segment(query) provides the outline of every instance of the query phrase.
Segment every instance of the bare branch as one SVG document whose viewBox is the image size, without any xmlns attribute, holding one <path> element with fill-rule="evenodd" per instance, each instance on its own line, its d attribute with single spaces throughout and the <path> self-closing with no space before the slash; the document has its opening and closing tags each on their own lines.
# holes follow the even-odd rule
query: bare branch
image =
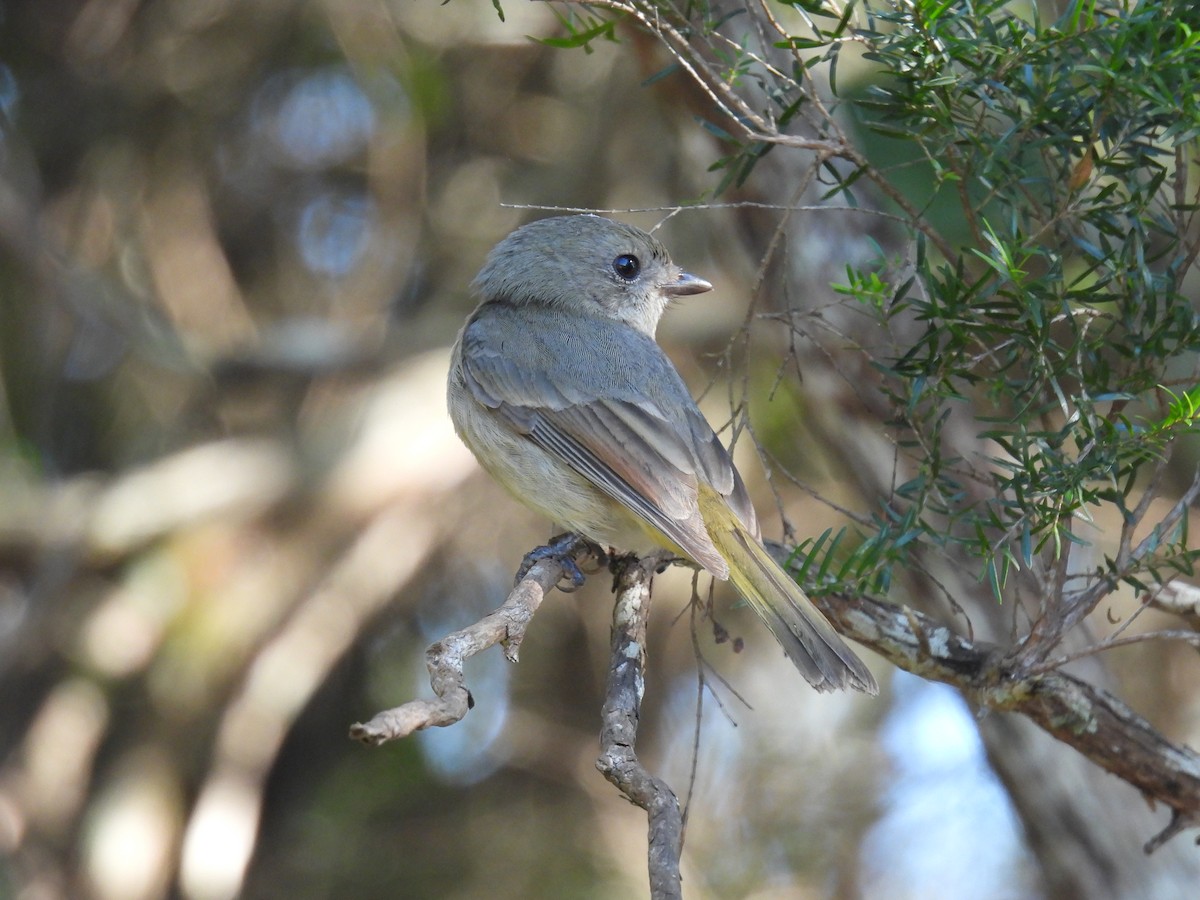
<svg viewBox="0 0 1200 900">
<path fill-rule="evenodd" d="M 844 634 L 875 650 L 897 666 L 927 679 L 943 682 L 959 688 L 968 700 L 981 709 L 1021 713 L 1058 740 L 1071 747 L 1102 768 L 1140 790 L 1148 800 L 1166 805 L 1172 812 L 1173 824 L 1200 822 L 1200 756 L 1190 748 L 1170 743 L 1148 722 L 1110 693 L 1059 671 L 1030 675 L 1016 658 L 1004 655 L 999 647 L 981 642 L 973 643 L 924 614 L 871 599 L 842 597 L 813 599 Z M 1169 830 L 1146 844 L 1150 853 L 1176 831 Z"/>
<path fill-rule="evenodd" d="M 638 759 L 635 750 L 641 701 L 645 690 L 646 639 L 651 597 L 651 578 L 661 559 L 653 555 L 645 560 L 621 560 L 617 578 L 618 594 L 614 609 L 610 662 L 605 701 L 602 712 L 601 751 L 596 768 L 632 802 L 647 811 L 649 823 L 648 856 L 651 896 L 655 900 L 674 900 L 682 897 L 679 864 L 682 847 L 682 817 L 677 797 L 665 782 L 649 773 Z"/>
<path fill-rule="evenodd" d="M 507 659 L 515 663 L 527 628 L 546 594 L 565 577 L 566 570 L 560 557 L 546 557 L 532 565 L 510 593 L 503 605 L 469 627 L 455 632 L 429 646 L 425 652 L 431 685 L 438 699 L 410 701 L 401 706 L 378 713 L 367 724 L 355 723 L 350 730 L 350 738 L 376 746 L 433 726 L 443 727 L 461 721 L 474 704 L 466 683 L 463 669 L 466 659 L 497 644 L 502 644 Z M 592 551 L 584 541 L 578 541 L 566 556 L 579 563 Z"/>
</svg>

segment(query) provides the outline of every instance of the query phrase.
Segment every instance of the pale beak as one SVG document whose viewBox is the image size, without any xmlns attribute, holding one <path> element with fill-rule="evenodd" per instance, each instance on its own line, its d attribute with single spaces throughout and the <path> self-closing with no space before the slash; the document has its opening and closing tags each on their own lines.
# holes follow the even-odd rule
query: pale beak
<svg viewBox="0 0 1200 900">
<path fill-rule="evenodd" d="M 662 286 L 663 293 L 670 297 L 676 297 L 692 295 L 710 291 L 712 287 L 711 283 L 699 277 L 686 273 L 679 273 L 675 280 L 667 283 Z"/>
</svg>

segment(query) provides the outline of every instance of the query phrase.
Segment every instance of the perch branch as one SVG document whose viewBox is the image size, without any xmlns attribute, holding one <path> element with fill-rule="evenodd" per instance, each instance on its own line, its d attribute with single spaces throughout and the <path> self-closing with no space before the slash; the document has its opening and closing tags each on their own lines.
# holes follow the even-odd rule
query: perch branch
<svg viewBox="0 0 1200 900">
<path fill-rule="evenodd" d="M 682 847 L 682 816 L 677 797 L 665 782 L 649 773 L 638 759 L 635 749 L 641 702 L 645 691 L 646 635 L 651 603 L 651 578 L 661 560 L 654 556 L 641 560 L 629 558 L 617 561 L 617 597 L 614 609 L 610 659 L 605 701 L 602 710 L 601 751 L 596 768 L 632 802 L 646 811 L 648 819 L 648 861 L 652 900 L 679 900 L 681 893 L 680 859 Z"/>
<path fill-rule="evenodd" d="M 570 573 L 561 556 L 547 556 L 536 561 L 520 578 L 502 605 L 479 621 L 432 644 L 426 649 L 426 663 L 436 700 L 418 699 L 379 713 L 366 723 L 354 723 L 349 732 L 353 739 L 375 746 L 401 738 L 428 727 L 451 725 L 461 720 L 473 706 L 473 700 L 466 683 L 463 668 L 466 659 L 497 644 L 502 645 L 507 659 L 515 663 L 527 628 L 546 594 Z M 583 568 L 592 551 L 591 546 L 577 539 L 567 547 L 564 556 Z"/>
</svg>

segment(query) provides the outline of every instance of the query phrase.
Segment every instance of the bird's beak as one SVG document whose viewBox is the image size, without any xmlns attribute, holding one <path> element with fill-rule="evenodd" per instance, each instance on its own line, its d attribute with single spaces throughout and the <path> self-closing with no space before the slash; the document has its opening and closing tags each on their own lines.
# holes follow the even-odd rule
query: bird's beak
<svg viewBox="0 0 1200 900">
<path fill-rule="evenodd" d="M 692 295 L 710 291 L 712 287 L 711 283 L 703 279 L 681 271 L 674 281 L 668 282 L 662 287 L 663 292 L 670 297 L 676 297 Z"/>
</svg>

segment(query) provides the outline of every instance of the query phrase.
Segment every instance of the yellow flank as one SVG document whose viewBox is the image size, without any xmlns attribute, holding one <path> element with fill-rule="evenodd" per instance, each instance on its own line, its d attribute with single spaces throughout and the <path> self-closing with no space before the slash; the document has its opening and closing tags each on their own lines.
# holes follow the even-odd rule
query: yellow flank
<svg viewBox="0 0 1200 900">
<path fill-rule="evenodd" d="M 755 536 L 747 530 L 722 496 L 710 486 L 701 484 L 699 488 L 699 506 L 709 536 L 729 567 L 730 580 L 771 631 L 788 656 L 817 690 L 831 690 L 849 687 L 871 694 L 879 691 L 869 671 L 846 645 L 793 579 L 778 565 Z"/>
</svg>

